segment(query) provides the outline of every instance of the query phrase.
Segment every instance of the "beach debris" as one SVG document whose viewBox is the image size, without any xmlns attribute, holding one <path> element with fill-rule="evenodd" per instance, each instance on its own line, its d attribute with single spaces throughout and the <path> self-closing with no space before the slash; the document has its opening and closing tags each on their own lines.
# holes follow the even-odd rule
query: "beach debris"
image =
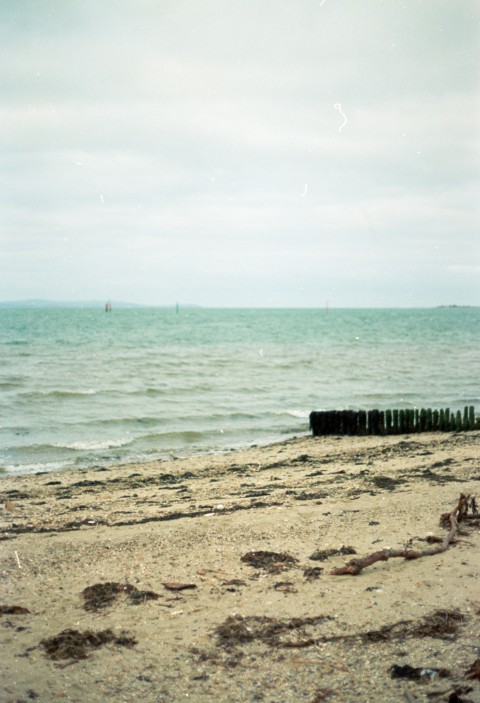
<svg viewBox="0 0 480 703">
<path fill-rule="evenodd" d="M 437 639 L 453 639 L 466 617 L 459 610 L 444 610 L 440 609 L 427 614 L 419 621 L 411 621 L 405 620 L 385 625 L 375 630 L 369 630 L 345 634 L 318 637 L 312 640 L 311 644 L 342 641 L 349 642 L 360 640 L 363 644 L 379 644 L 397 640 L 402 641 L 408 638 L 422 638 L 429 637 Z"/>
<path fill-rule="evenodd" d="M 135 588 L 133 585 L 114 582 L 106 582 L 104 583 L 98 583 L 85 588 L 82 592 L 85 601 L 84 605 L 84 609 L 88 611 L 94 611 L 111 606 L 120 593 L 131 593 Z"/>
<path fill-rule="evenodd" d="M 189 589 L 197 589 L 197 584 L 188 583 L 170 582 L 161 584 L 168 590 L 173 591 L 181 591 Z"/>
<path fill-rule="evenodd" d="M 223 580 L 220 585 L 223 586 L 227 592 L 236 592 L 241 587 L 247 586 L 247 584 L 244 580 L 240 579 L 232 579 L 228 580 Z"/>
<path fill-rule="evenodd" d="M 156 600 L 160 597 L 158 594 L 152 591 L 138 590 L 136 589 L 130 593 L 128 601 L 130 605 L 137 605 L 144 604 L 148 600 Z"/>
<path fill-rule="evenodd" d="M 0 615 L 7 614 L 12 615 L 21 614 L 30 614 L 30 611 L 26 608 L 21 606 L 15 605 L 0 605 Z"/>
<path fill-rule="evenodd" d="M 356 550 L 350 546 L 343 546 L 338 549 L 333 548 L 321 550 L 317 550 L 308 558 L 311 560 L 319 561 L 323 561 L 333 556 L 342 555 L 350 555 L 357 554 Z"/>
<path fill-rule="evenodd" d="M 240 665 L 245 655 L 239 648 L 221 648 L 214 650 L 208 650 L 200 649 L 195 646 L 189 647 L 189 652 L 193 655 L 195 663 L 203 668 L 198 672 L 199 680 L 204 678 L 203 664 L 209 663 L 217 667 L 221 665 L 227 668 L 231 669 Z"/>
<path fill-rule="evenodd" d="M 286 553 L 279 553 L 261 550 L 248 552 L 243 556 L 241 557 L 241 561 L 255 568 L 262 568 L 271 573 L 275 573 L 294 566 L 299 560 Z"/>
<path fill-rule="evenodd" d="M 85 601 L 84 606 L 85 610 L 95 612 L 103 608 L 110 607 L 120 594 L 128 594 L 131 605 L 137 605 L 143 603 L 147 600 L 160 598 L 154 591 L 141 591 L 131 584 L 112 582 L 104 582 L 95 584 L 84 589 L 82 593 Z"/>
<path fill-rule="evenodd" d="M 364 643 L 379 642 L 385 642 L 389 640 L 402 640 L 408 637 L 413 638 L 420 638 L 429 637 L 437 639 L 453 639 L 466 617 L 458 610 L 450 610 L 438 609 L 426 615 L 418 621 L 401 621 L 384 626 L 376 630 L 365 631 L 357 634 L 340 636 L 341 639 L 351 639 L 360 638 Z"/>
<path fill-rule="evenodd" d="M 474 689 L 468 686 L 464 687 L 460 687 L 456 686 L 453 691 L 450 695 L 448 699 L 448 703 L 473 703 L 472 699 L 462 698 L 461 696 L 470 692 Z"/>
<path fill-rule="evenodd" d="M 222 587 L 223 586 L 232 586 L 236 587 L 241 586 L 245 586 L 247 585 L 245 581 L 241 579 L 231 579 L 229 580 L 225 580 L 221 582 Z"/>
<path fill-rule="evenodd" d="M 443 678 L 451 676 L 451 671 L 444 668 L 431 668 L 413 667 L 410 665 L 397 665 L 395 664 L 389 669 L 391 678 L 404 678 L 417 681 L 434 680 L 438 678 Z"/>
<path fill-rule="evenodd" d="M 11 499 L 16 500 L 29 499 L 31 496 L 31 494 L 17 489 L 10 489 L 12 490 L 7 490 L 2 494 L 6 497 L 4 501 L 8 501 L 7 502 Z"/>
<path fill-rule="evenodd" d="M 304 568 L 303 575 L 307 581 L 310 581 L 318 579 L 323 572 L 324 571 L 323 567 L 309 567 L 305 569 Z"/>
<path fill-rule="evenodd" d="M 263 617 L 234 615 L 229 617 L 216 628 L 217 644 L 227 648 L 257 640 L 270 646 L 285 647 L 304 647 L 314 644 L 313 639 L 305 632 L 305 627 L 317 625 L 333 619 L 333 616 L 325 615 L 302 618 L 294 618 L 282 620 L 271 617 L 261 616 Z M 296 635 L 294 639 L 288 636 L 292 634 Z"/>
<path fill-rule="evenodd" d="M 428 535 L 424 538 L 420 537 L 416 538 L 420 541 L 425 541 L 426 543 L 433 544 L 439 544 L 443 543 L 443 538 L 438 536 L 432 535 Z M 451 544 L 455 544 L 457 540 L 453 540 L 452 539 Z"/>
<path fill-rule="evenodd" d="M 89 487 L 93 487 L 104 486 L 106 482 L 105 481 L 97 480 L 91 480 L 85 479 L 71 484 L 71 487 L 77 487 L 75 488 L 83 487 L 81 488 Z"/>
<path fill-rule="evenodd" d="M 332 642 L 352 642 L 359 641 L 365 644 L 380 644 L 395 641 L 403 641 L 407 638 L 418 638 L 453 639 L 466 617 L 459 610 L 436 610 L 426 615 L 418 621 L 401 621 L 385 625 L 378 629 L 335 635 L 323 635 L 315 633 L 314 627 L 336 619 L 331 615 L 320 615 L 312 617 L 284 619 L 284 620 L 263 616 L 247 616 L 237 615 L 230 616 L 215 629 L 218 646 L 232 647 L 256 641 L 272 646 L 286 648 L 302 648 Z"/>
<path fill-rule="evenodd" d="M 289 490 L 285 492 L 288 495 L 292 495 L 295 500 L 301 501 L 314 500 L 319 500 L 328 497 L 328 493 L 324 491 L 319 491 L 309 492 L 304 490 L 299 493 Z M 320 502 L 317 504 L 321 504 Z"/>
<path fill-rule="evenodd" d="M 452 515 L 456 517 L 458 523 L 463 521 L 470 522 L 470 524 L 477 524 L 479 518 L 476 504 L 475 497 L 461 493 L 460 496 L 459 501 L 455 509 L 450 512 L 443 513 L 440 518 L 440 526 L 447 526 L 452 523 Z"/>
<path fill-rule="evenodd" d="M 334 690 L 327 688 L 323 688 L 325 689 L 320 689 L 316 692 L 315 696 L 311 702 L 312 703 L 321 703 L 326 700 L 332 695 L 334 694 Z"/>
<path fill-rule="evenodd" d="M 480 657 L 473 662 L 473 663 L 469 669 L 466 673 L 465 678 L 469 680 L 473 680 L 475 679 L 480 680 Z"/>
<path fill-rule="evenodd" d="M 82 632 L 71 629 L 67 629 L 50 638 L 42 640 L 40 644 L 43 648 L 47 657 L 53 660 L 68 659 L 82 660 L 88 658 L 88 653 L 106 644 L 112 643 L 118 646 L 132 647 L 137 644 L 137 641 L 127 633 L 123 632 L 116 636 L 113 631 L 109 629 L 102 631 L 95 632 L 88 630 Z"/>
<path fill-rule="evenodd" d="M 447 535 L 438 546 L 423 551 L 419 551 L 408 548 L 400 549 L 386 549 L 378 551 L 359 559 L 352 559 L 345 566 L 332 569 L 330 575 L 357 575 L 365 568 L 379 561 L 386 561 L 392 558 L 402 558 L 409 560 L 435 555 L 445 552 L 453 542 L 459 528 L 459 524 L 470 516 L 468 512 L 471 496 L 461 493 L 459 499 L 455 508 L 451 511 L 442 515 L 440 520 L 442 524 L 449 523 L 451 529 Z"/>
<path fill-rule="evenodd" d="M 378 475 L 371 478 L 371 482 L 378 488 L 391 491 L 395 490 L 397 486 L 406 483 L 406 480 L 402 478 L 394 478 L 387 476 Z"/>
<path fill-rule="evenodd" d="M 280 581 L 282 582 L 277 582 L 273 585 L 273 589 L 287 594 L 288 593 L 296 593 L 299 591 L 294 587 L 294 583 L 290 581 Z"/>
<path fill-rule="evenodd" d="M 55 531 L 59 532 L 64 531 L 75 530 L 79 529 L 83 526 L 102 525 L 107 526 L 109 525 L 108 521 L 102 518 L 95 518 L 91 517 L 86 517 L 80 520 L 69 521 L 65 523 L 63 527 L 57 528 L 53 528 L 47 531 L 53 532 Z M 34 531 L 41 531 L 39 530 L 31 530 Z"/>
</svg>

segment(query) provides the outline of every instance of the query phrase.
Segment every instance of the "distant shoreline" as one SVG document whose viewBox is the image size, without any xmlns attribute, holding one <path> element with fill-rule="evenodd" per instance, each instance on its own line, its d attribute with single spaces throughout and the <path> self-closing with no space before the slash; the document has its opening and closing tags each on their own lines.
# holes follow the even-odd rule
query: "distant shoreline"
<svg viewBox="0 0 480 703">
<path fill-rule="evenodd" d="M 191 303 L 180 303 L 158 304 L 136 303 L 121 301 L 111 301 L 112 309 L 143 309 L 182 310 L 186 309 L 213 310 L 325 310 L 325 305 L 311 306 L 274 307 L 262 306 L 255 307 L 249 306 L 210 306 Z M 67 308 L 72 309 L 104 309 L 106 301 L 96 300 L 60 301 L 41 299 L 26 300 L 0 301 L 0 308 L 57 309 Z M 338 310 L 427 310 L 450 309 L 479 309 L 480 305 L 446 304 L 414 307 L 410 306 L 389 306 L 385 307 L 379 306 L 360 307 L 352 306 L 328 306 L 328 312 Z"/>
</svg>

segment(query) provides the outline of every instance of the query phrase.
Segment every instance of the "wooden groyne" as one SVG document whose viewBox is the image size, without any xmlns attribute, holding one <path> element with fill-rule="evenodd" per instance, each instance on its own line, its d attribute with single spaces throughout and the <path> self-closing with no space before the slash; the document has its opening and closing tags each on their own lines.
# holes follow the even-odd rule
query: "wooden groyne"
<svg viewBox="0 0 480 703">
<path fill-rule="evenodd" d="M 329 435 L 393 435 L 409 433 L 431 432 L 468 431 L 480 429 L 480 419 L 475 416 L 474 406 L 466 406 L 463 412 L 446 409 L 415 409 L 371 410 L 312 411 L 309 416 L 311 429 L 314 436 Z"/>
</svg>

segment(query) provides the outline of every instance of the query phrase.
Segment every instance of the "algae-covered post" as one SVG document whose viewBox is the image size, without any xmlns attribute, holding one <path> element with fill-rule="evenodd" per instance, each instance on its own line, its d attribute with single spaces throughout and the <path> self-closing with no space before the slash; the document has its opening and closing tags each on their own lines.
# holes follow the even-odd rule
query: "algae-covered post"
<svg viewBox="0 0 480 703">
<path fill-rule="evenodd" d="M 399 431 L 399 412 L 396 408 L 393 411 L 393 433 L 398 435 Z"/>
<path fill-rule="evenodd" d="M 386 410 L 385 415 L 385 428 L 386 434 L 391 434 L 392 432 L 392 411 L 390 410 Z"/>
<path fill-rule="evenodd" d="M 445 431 L 446 426 L 445 417 L 445 410 L 441 409 L 440 411 L 439 418 L 439 430 L 441 431 Z"/>
</svg>

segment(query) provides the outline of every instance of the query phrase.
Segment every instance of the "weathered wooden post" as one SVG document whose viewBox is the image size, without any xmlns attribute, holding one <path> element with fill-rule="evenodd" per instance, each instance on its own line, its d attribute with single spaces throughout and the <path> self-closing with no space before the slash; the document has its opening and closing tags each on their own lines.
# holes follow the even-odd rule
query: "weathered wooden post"
<svg viewBox="0 0 480 703">
<path fill-rule="evenodd" d="M 327 434 L 334 434 L 336 429 L 335 424 L 335 419 L 334 414 L 332 411 L 328 411 L 326 415 L 326 424 Z"/>
<path fill-rule="evenodd" d="M 314 436 L 325 435 L 325 413 L 320 411 L 313 411 L 310 413 L 309 420 L 310 428 Z"/>
<path fill-rule="evenodd" d="M 358 433 L 361 435 L 366 435 L 367 433 L 367 415 L 366 411 L 361 410 L 358 414 Z"/>
<path fill-rule="evenodd" d="M 393 432 L 394 434 L 398 434 L 399 430 L 399 413 L 397 409 L 393 409 Z"/>
<path fill-rule="evenodd" d="M 439 430 L 443 432 L 445 431 L 446 424 L 445 419 L 445 413 L 444 409 L 442 409 L 440 410 L 439 421 Z"/>
<path fill-rule="evenodd" d="M 328 413 L 327 420 L 327 425 L 329 429 L 329 434 L 333 434 L 333 435 L 337 434 L 337 415 L 336 411 L 331 411 Z"/>
<path fill-rule="evenodd" d="M 322 422 L 323 426 L 323 434 L 328 435 L 331 431 L 330 424 L 329 420 L 330 414 L 327 410 L 322 413 L 323 418 Z"/>
<path fill-rule="evenodd" d="M 475 411 L 474 406 L 470 406 L 469 409 L 469 429 L 474 431 L 476 422 L 475 421 Z"/>
<path fill-rule="evenodd" d="M 327 421 L 328 417 L 327 413 L 324 411 L 320 413 L 319 414 L 319 427 L 321 430 L 320 434 L 324 435 L 328 434 Z"/>
<path fill-rule="evenodd" d="M 392 434 L 392 411 L 390 410 L 386 410 L 385 415 L 385 431 L 387 435 Z"/>
<path fill-rule="evenodd" d="M 426 410 L 422 408 L 420 411 L 420 432 L 424 432 L 426 429 Z"/>
<path fill-rule="evenodd" d="M 345 430 L 346 434 L 351 435 L 356 435 L 358 431 L 357 427 L 358 421 L 358 412 L 350 410 L 345 412 Z"/>
<path fill-rule="evenodd" d="M 456 420 L 455 413 L 452 411 L 450 414 L 450 431 L 455 431 L 456 427 Z"/>
<path fill-rule="evenodd" d="M 412 410 L 410 409 L 405 409 L 405 432 L 408 433 L 414 431 L 414 415 Z"/>
<path fill-rule="evenodd" d="M 455 423 L 455 429 L 457 432 L 462 431 L 462 415 L 460 410 L 458 410 L 456 414 Z"/>
<path fill-rule="evenodd" d="M 336 435 L 341 434 L 340 429 L 340 413 L 337 411 L 332 411 L 331 415 L 332 415 L 333 434 Z"/>
<path fill-rule="evenodd" d="M 438 431 L 439 429 L 439 412 L 438 410 L 434 410 L 432 414 L 432 431 Z"/>
<path fill-rule="evenodd" d="M 380 413 L 378 409 L 375 409 L 371 411 L 371 434 L 378 435 L 380 434 Z"/>
<path fill-rule="evenodd" d="M 372 410 L 368 410 L 367 413 L 367 433 L 371 435 L 372 433 Z"/>
<path fill-rule="evenodd" d="M 385 412 L 380 410 L 379 415 L 379 431 L 381 435 L 385 435 L 386 434 L 385 425 Z"/>
<path fill-rule="evenodd" d="M 409 409 L 408 414 L 408 432 L 414 433 L 416 431 L 415 420 L 415 413 L 414 409 Z"/>
<path fill-rule="evenodd" d="M 341 434 L 340 430 L 341 426 L 341 416 L 339 412 L 337 411 L 332 411 L 331 416 L 332 418 L 332 422 L 333 430 L 332 434 L 337 435 Z"/>
<path fill-rule="evenodd" d="M 426 413 L 426 431 L 431 433 L 432 429 L 432 410 L 427 408 Z"/>
</svg>

